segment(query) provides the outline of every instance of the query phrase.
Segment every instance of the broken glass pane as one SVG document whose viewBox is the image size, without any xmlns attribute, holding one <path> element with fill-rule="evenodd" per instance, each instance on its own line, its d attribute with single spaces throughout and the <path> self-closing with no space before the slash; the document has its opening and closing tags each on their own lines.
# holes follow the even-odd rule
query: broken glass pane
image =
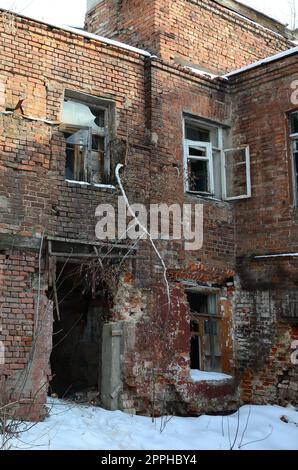
<svg viewBox="0 0 298 470">
<path fill-rule="evenodd" d="M 78 145 L 87 147 L 89 143 L 89 131 L 85 129 L 81 129 L 76 131 L 72 134 L 70 133 L 68 133 L 68 137 L 66 139 L 67 143 L 71 145 Z"/>
<path fill-rule="evenodd" d="M 104 127 L 104 117 L 105 113 L 104 110 L 100 110 L 92 108 L 85 104 L 74 101 L 69 100 L 65 100 L 64 103 L 62 117 L 62 122 L 66 124 L 74 125 L 80 127 L 87 127 L 92 128 L 92 131 L 100 135 Z"/>
<path fill-rule="evenodd" d="M 106 110 L 102 109 L 98 106 L 82 103 L 69 99 L 65 99 L 63 109 L 62 118 L 63 124 L 62 128 L 66 142 L 66 178 L 71 180 L 92 183 L 104 183 L 108 178 L 105 157 L 107 130 L 105 126 L 106 122 Z"/>
</svg>

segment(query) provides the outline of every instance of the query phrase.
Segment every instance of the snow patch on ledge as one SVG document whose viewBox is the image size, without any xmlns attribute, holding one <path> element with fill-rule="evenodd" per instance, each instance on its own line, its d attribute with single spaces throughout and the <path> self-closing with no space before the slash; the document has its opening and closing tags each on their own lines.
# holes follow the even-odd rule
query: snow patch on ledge
<svg viewBox="0 0 298 470">
<path fill-rule="evenodd" d="M 223 381 L 232 380 L 233 378 L 232 376 L 221 373 L 211 372 L 206 372 L 198 370 L 191 370 L 190 375 L 191 379 L 193 382 L 214 381 Z"/>
<path fill-rule="evenodd" d="M 298 257 L 298 253 L 283 253 L 279 254 L 265 255 L 259 256 L 255 256 L 255 259 L 259 259 L 274 258 L 291 257 Z"/>
<path fill-rule="evenodd" d="M 68 183 L 73 184 L 80 186 L 84 186 L 94 188 L 106 189 L 110 189 L 114 190 L 117 188 L 113 185 L 104 184 L 94 183 L 90 183 L 83 181 L 71 180 L 68 179 L 64 180 Z"/>
</svg>

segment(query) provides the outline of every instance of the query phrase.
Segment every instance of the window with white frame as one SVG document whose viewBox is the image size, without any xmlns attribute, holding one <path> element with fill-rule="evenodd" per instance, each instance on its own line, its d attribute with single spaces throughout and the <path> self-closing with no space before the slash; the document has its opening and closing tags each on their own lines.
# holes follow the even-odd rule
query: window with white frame
<svg viewBox="0 0 298 470">
<path fill-rule="evenodd" d="M 210 197 L 218 199 L 233 200 L 247 198 L 251 197 L 250 160 L 249 146 L 244 146 L 233 148 L 229 143 L 230 133 L 228 128 L 202 120 L 186 117 L 184 121 L 184 168 L 185 188 L 186 192 L 197 194 L 206 197 Z"/>
<path fill-rule="evenodd" d="M 296 112 L 291 114 L 290 117 L 290 126 L 292 153 L 293 176 L 294 194 L 294 201 L 296 206 L 298 206 L 298 111 Z"/>
<path fill-rule="evenodd" d="M 66 180 L 82 182 L 92 184 L 106 184 L 110 182 L 111 174 L 110 151 L 110 139 L 112 127 L 113 106 L 110 102 L 78 93 L 72 92 L 67 92 L 64 100 L 60 130 L 64 133 L 66 148 L 65 176 Z"/>
</svg>

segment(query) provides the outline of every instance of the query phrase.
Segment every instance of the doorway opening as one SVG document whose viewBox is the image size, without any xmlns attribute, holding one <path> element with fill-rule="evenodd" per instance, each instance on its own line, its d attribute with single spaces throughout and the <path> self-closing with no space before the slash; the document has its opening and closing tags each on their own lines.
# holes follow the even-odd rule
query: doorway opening
<svg viewBox="0 0 298 470">
<path fill-rule="evenodd" d="M 94 392 L 99 396 L 101 388 L 102 346 L 102 331 L 104 323 L 109 320 L 109 314 L 112 304 L 111 297 L 104 283 L 97 284 L 91 278 L 86 266 L 78 264 L 69 264 L 57 263 L 55 284 L 56 288 L 56 299 L 54 313 L 53 338 L 53 348 L 51 356 L 51 362 L 52 378 L 49 389 L 50 395 L 54 394 L 61 398 L 71 397 L 78 393 Z"/>
</svg>

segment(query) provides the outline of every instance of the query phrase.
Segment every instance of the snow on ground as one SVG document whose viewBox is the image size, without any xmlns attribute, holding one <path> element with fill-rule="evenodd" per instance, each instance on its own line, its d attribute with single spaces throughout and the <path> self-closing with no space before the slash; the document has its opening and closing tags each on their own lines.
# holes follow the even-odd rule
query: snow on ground
<svg viewBox="0 0 298 470">
<path fill-rule="evenodd" d="M 10 443 L 12 449 L 43 450 L 194 450 L 228 450 L 232 447 L 237 433 L 235 451 L 240 447 L 244 450 L 298 450 L 298 412 L 291 408 L 285 408 L 270 406 L 245 406 L 241 408 L 240 412 L 228 417 L 214 416 L 204 416 L 197 418 L 185 418 L 173 417 L 167 422 L 164 432 L 160 432 L 161 425 L 165 424 L 164 420 L 157 419 L 153 422 L 149 417 L 132 416 L 119 411 L 113 412 L 90 406 L 83 406 L 56 399 L 49 399 L 50 415 L 43 423 L 39 423 L 28 431 L 21 434 Z M 237 435 L 238 414 L 240 416 L 239 423 L 239 430 Z"/>
<path fill-rule="evenodd" d="M 192 381 L 196 382 L 207 381 L 222 381 L 231 380 L 232 376 L 221 373 L 210 372 L 206 372 L 198 370 L 191 370 L 190 374 Z"/>
</svg>

